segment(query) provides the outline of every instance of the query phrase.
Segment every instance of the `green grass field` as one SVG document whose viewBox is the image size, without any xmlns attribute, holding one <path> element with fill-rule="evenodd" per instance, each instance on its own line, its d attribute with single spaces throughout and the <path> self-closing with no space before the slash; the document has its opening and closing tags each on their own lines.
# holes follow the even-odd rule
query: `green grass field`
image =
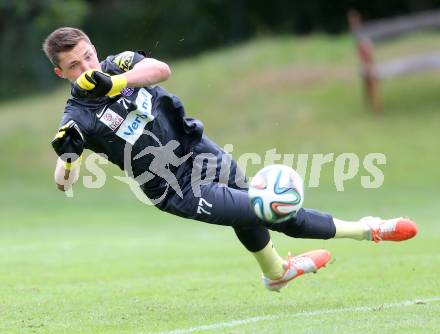
<svg viewBox="0 0 440 334">
<path fill-rule="evenodd" d="M 334 258 L 331 264 L 317 274 L 302 276 L 279 294 L 268 292 L 262 287 L 256 262 L 238 242 L 230 229 L 177 218 L 140 203 L 127 187 L 112 177 L 122 173 L 113 167 L 105 167 L 108 182 L 100 189 L 86 189 L 79 183 L 72 199 L 55 190 L 52 179 L 55 156 L 48 144 L 57 128 L 67 94 L 67 86 L 45 96 L 33 96 L 0 105 L 0 333 L 355 333 L 438 333 L 440 328 L 440 226 L 438 219 L 440 196 L 439 149 L 440 98 L 437 92 L 440 81 L 438 72 L 383 82 L 382 90 L 385 115 L 379 119 L 364 108 L 352 40 L 347 36 L 336 37 L 314 36 L 302 39 L 287 37 L 254 41 L 236 48 L 215 51 L 173 65 L 173 78 L 164 85 L 184 100 L 189 115 L 203 119 L 208 134 L 220 144 L 234 143 L 234 158 L 245 152 L 263 153 L 274 147 L 280 153 L 355 153 L 362 157 L 373 151 L 386 154 L 387 163 L 383 168 L 385 182 L 379 189 L 362 189 L 360 181 L 364 171 L 345 183 L 345 191 L 337 193 L 333 180 L 334 163 L 323 166 L 319 188 L 306 188 L 305 206 L 330 212 L 340 218 L 353 219 L 372 214 L 390 217 L 403 215 L 412 217 L 419 224 L 419 236 L 405 243 L 376 244 L 346 240 L 317 241 L 290 239 L 282 235 L 272 234 L 279 253 L 298 253 L 320 247 L 329 248 Z M 383 54 L 406 48 L 404 44 L 394 43 Z M 418 37 L 418 43 L 433 44 L 435 36 Z M 249 176 L 261 167 L 257 165 L 248 168 Z"/>
</svg>

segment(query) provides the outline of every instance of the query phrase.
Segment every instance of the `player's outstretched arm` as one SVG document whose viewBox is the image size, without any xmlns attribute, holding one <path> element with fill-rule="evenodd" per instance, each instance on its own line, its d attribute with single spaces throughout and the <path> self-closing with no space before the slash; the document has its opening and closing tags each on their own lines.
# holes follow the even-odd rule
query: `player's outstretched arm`
<svg viewBox="0 0 440 334">
<path fill-rule="evenodd" d="M 146 58 L 134 65 L 133 69 L 130 70 L 124 73 L 123 74 L 127 80 L 127 87 L 141 87 L 153 85 L 162 82 L 166 80 L 170 77 L 171 73 L 169 66 L 165 63 L 161 61 L 151 58 Z"/>
<path fill-rule="evenodd" d="M 119 94 L 125 87 L 139 87 L 150 86 L 159 83 L 168 79 L 171 74 L 171 70 L 167 64 L 152 58 L 145 58 L 140 61 L 131 69 L 121 74 L 113 75 L 108 74 L 96 69 L 92 69 L 85 72 L 80 75 L 73 84 L 71 92 L 72 96 L 79 98 L 83 97 L 94 98 L 106 96 L 113 97 Z"/>
</svg>

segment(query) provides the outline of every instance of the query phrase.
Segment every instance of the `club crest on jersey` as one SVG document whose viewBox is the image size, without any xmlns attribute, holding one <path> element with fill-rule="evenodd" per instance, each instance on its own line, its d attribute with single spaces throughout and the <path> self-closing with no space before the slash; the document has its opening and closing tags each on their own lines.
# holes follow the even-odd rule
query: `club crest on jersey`
<svg viewBox="0 0 440 334">
<path fill-rule="evenodd" d="M 121 92 L 121 95 L 124 97 L 128 97 L 132 95 L 134 92 L 134 88 L 128 87 L 124 88 Z"/>
</svg>

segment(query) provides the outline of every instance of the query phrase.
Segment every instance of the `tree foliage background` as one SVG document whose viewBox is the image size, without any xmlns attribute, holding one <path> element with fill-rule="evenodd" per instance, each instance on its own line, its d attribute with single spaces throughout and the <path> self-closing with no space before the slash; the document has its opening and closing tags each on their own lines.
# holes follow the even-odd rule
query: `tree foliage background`
<svg viewBox="0 0 440 334">
<path fill-rule="evenodd" d="M 440 7 L 440 0 L 372 0 L 368 1 L 354 0 L 311 0 L 305 1 L 283 0 L 188 0 L 184 1 L 170 0 L 153 1 L 147 0 L 0 0 L 0 42 L 1 62 L 0 99 L 10 98 L 43 90 L 54 86 L 56 79 L 51 70 L 51 66 L 41 50 L 41 45 L 45 37 L 53 30 L 61 26 L 74 26 L 82 28 L 90 35 L 101 55 L 113 53 L 125 50 L 142 49 L 151 56 L 167 60 L 194 55 L 205 50 L 230 45 L 253 37 L 281 34 L 304 34 L 316 32 L 335 34 L 343 32 L 347 29 L 346 13 L 351 8 L 358 9 L 366 20 L 391 16 Z"/>
</svg>

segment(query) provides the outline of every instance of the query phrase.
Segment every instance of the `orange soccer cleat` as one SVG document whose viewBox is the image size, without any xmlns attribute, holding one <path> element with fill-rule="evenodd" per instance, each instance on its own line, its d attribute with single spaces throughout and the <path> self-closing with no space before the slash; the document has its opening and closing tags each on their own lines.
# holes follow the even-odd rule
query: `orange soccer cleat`
<svg viewBox="0 0 440 334">
<path fill-rule="evenodd" d="M 317 270 L 325 266 L 331 258 L 331 253 L 325 249 L 320 249 L 301 254 L 293 258 L 289 252 L 287 259 L 284 264 L 284 272 L 281 278 L 275 279 L 271 279 L 263 275 L 262 278 L 264 286 L 269 290 L 279 292 L 280 289 L 287 286 L 288 282 L 306 273 L 317 272 Z"/>
<path fill-rule="evenodd" d="M 366 217 L 361 219 L 361 221 L 365 222 L 370 229 L 371 233 L 371 240 L 375 242 L 386 241 L 402 241 L 407 240 L 414 237 L 417 233 L 417 227 L 414 222 L 407 218 L 395 218 L 387 220 L 382 219 L 377 217 Z"/>
</svg>

